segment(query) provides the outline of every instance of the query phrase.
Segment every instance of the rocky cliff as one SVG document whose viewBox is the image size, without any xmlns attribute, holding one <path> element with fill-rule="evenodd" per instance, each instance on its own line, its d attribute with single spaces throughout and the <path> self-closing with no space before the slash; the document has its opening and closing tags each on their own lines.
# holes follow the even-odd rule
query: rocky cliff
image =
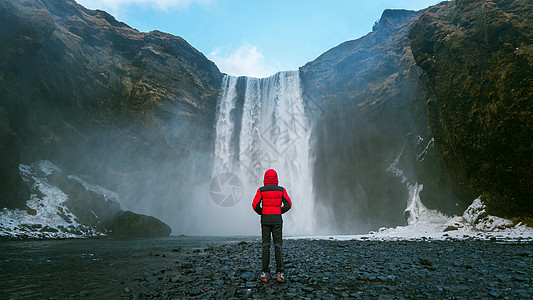
<svg viewBox="0 0 533 300">
<path fill-rule="evenodd" d="M 413 197 L 417 197 L 422 183 L 423 188 L 419 195 L 427 206 L 450 214 L 457 212 L 457 204 L 464 208 L 468 203 L 453 193 L 445 176 L 443 167 L 435 150 L 425 111 L 425 104 L 428 94 L 425 88 L 423 71 L 415 64 L 408 37 L 409 25 L 419 17 L 419 12 L 399 10 L 386 10 L 369 35 L 356 40 L 346 42 L 330 50 L 300 69 L 304 93 L 309 103 L 315 103 L 324 113 L 315 119 L 316 159 L 314 182 L 317 200 L 335 216 L 333 222 L 346 230 L 353 227 L 364 229 L 405 224 L 403 212 Z"/>
<path fill-rule="evenodd" d="M 533 4 L 528 0 L 508 1 L 473 1 L 457 0 L 446 2 L 427 9 L 411 27 L 409 35 L 415 60 L 428 76 L 432 94 L 427 103 L 428 116 L 439 153 L 447 168 L 447 176 L 458 192 L 472 198 L 481 195 L 493 213 L 505 216 L 532 216 L 531 196 L 533 189 L 533 101 Z"/>
<path fill-rule="evenodd" d="M 0 0 L 0 158 L 0 204 L 5 207 L 24 208 L 30 194 L 27 186 L 21 180 L 18 168 L 19 163 L 31 163 L 44 159 L 51 161 L 65 171 L 119 192 L 128 207 L 145 202 L 144 213 L 150 213 L 152 199 L 168 196 L 149 192 L 156 183 L 167 177 L 182 178 L 182 184 L 187 185 L 192 176 L 189 157 L 211 155 L 216 101 L 222 76 L 217 67 L 203 55 L 181 38 L 157 31 L 146 33 L 140 32 L 116 20 L 106 12 L 86 9 L 71 0 Z M 203 163 L 196 163 L 195 170 L 201 172 L 209 168 L 209 160 L 204 158 Z M 174 199 L 184 196 L 175 188 L 169 191 Z"/>
</svg>

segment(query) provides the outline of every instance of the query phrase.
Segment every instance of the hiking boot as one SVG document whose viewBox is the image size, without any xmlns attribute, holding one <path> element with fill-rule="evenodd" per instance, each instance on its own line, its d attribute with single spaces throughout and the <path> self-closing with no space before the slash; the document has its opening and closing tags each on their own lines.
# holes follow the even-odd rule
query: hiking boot
<svg viewBox="0 0 533 300">
<path fill-rule="evenodd" d="M 277 282 L 280 283 L 284 283 L 286 281 L 285 277 L 284 272 L 278 272 L 277 275 Z"/>
<path fill-rule="evenodd" d="M 262 272 L 258 277 L 259 280 L 263 282 L 268 282 L 269 273 L 267 272 Z"/>
</svg>

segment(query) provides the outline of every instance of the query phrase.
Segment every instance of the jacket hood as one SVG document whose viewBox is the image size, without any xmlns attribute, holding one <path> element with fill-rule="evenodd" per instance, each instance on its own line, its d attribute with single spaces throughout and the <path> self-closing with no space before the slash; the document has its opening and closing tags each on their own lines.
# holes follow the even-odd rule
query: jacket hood
<svg viewBox="0 0 533 300">
<path fill-rule="evenodd" d="M 269 169 L 265 172 L 264 179 L 264 185 L 277 185 L 278 183 L 278 179 L 276 171 L 273 169 Z"/>
</svg>

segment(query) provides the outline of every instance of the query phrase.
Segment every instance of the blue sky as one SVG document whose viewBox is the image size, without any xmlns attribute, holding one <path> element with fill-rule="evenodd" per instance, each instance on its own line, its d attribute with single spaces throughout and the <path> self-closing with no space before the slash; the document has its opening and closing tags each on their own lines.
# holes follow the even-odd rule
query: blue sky
<svg viewBox="0 0 533 300">
<path fill-rule="evenodd" d="M 220 71 L 233 75 L 243 75 L 257 77 L 265 77 L 284 70 L 294 70 L 308 62 L 313 60 L 326 51 L 345 41 L 356 39 L 370 32 L 373 24 L 386 8 L 418 10 L 442 2 L 437 0 L 270 0 L 113 0 L 75 0 L 90 9 L 102 9 L 112 14 L 119 20 L 141 31 L 159 30 L 180 36 L 218 65 Z"/>
</svg>

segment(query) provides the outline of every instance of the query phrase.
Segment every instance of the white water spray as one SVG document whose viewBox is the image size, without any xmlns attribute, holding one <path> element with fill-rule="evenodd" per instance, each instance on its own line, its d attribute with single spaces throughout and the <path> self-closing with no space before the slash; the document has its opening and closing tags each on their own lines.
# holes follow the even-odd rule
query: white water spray
<svg viewBox="0 0 533 300">
<path fill-rule="evenodd" d="M 230 114 L 235 109 L 236 103 L 236 86 L 237 78 L 232 76 L 225 76 L 222 83 L 223 92 L 220 98 L 222 101 L 219 102 L 219 111 L 217 116 L 216 125 L 215 158 L 216 156 L 214 171 L 215 175 L 232 169 L 232 164 L 235 159 L 234 154 L 230 149 L 231 145 L 231 138 L 235 123 L 232 122 Z"/>
<path fill-rule="evenodd" d="M 261 186 L 264 172 L 271 167 L 278 172 L 279 184 L 286 188 L 293 202 L 293 209 L 284 215 L 284 232 L 290 234 L 312 234 L 314 230 L 312 171 L 310 153 L 310 128 L 309 119 L 301 91 L 300 80 L 298 71 L 279 72 L 268 78 L 241 78 L 245 81 L 243 93 L 244 97 L 241 120 L 232 120 L 232 111 L 237 108 L 237 77 L 225 76 L 223 83 L 223 92 L 219 100 L 217 120 L 215 157 L 213 175 L 228 172 L 236 174 L 243 180 L 245 187 L 242 202 L 246 204 L 227 208 L 240 211 L 239 216 L 255 214 L 251 208 L 251 202 L 257 188 Z M 233 141 L 234 131 L 240 127 L 240 131 L 237 135 L 237 141 Z"/>
</svg>

